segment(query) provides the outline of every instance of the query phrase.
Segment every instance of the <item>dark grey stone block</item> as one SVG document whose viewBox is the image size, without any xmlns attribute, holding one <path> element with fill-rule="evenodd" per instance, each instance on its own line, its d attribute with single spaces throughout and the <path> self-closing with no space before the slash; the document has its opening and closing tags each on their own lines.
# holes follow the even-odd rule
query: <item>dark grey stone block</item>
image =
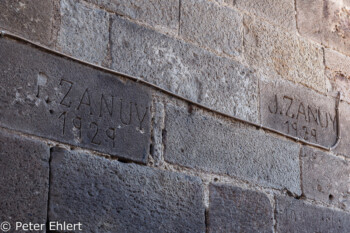
<svg viewBox="0 0 350 233">
<path fill-rule="evenodd" d="M 261 120 L 263 125 L 281 131 L 290 135 L 298 137 L 307 141 L 329 147 L 334 145 L 336 141 L 336 136 L 337 124 L 335 107 L 336 99 L 319 94 L 305 87 L 284 81 L 269 81 L 263 80 L 260 85 L 261 101 L 260 109 L 261 115 Z"/>
<path fill-rule="evenodd" d="M 31 222 L 41 224 L 46 224 L 49 184 L 49 155 L 50 157 L 49 147 L 43 143 L 38 141 L 21 137 L 16 135 L 12 135 L 1 131 L 0 134 L 0 185 L 0 223 L 6 221 L 10 223 L 13 231 L 16 222 L 26 223 Z"/>
<path fill-rule="evenodd" d="M 329 154 L 306 147 L 304 147 L 302 154 L 302 183 L 303 191 L 306 197 L 312 199 L 335 205 L 341 208 L 348 210 L 350 209 L 350 196 L 349 192 L 350 182 L 349 178 L 350 170 L 350 165 L 348 161 Z"/>
<path fill-rule="evenodd" d="M 313 206 L 304 202 L 305 201 L 298 200 L 288 197 L 280 196 L 276 198 L 276 212 L 277 232 L 285 232 L 306 233 L 313 232 L 326 233 L 330 232 L 345 233 L 349 232 L 350 226 L 350 217 L 349 213 L 344 212 L 322 207 Z"/>
<path fill-rule="evenodd" d="M 49 54 L 30 46 L 4 38 L 0 42 L 0 125 L 6 127 L 70 144 L 88 148 L 125 158 L 145 163 L 148 155 L 150 142 L 150 112 L 151 98 L 149 89 L 134 82 L 115 75 L 109 74 L 64 58 Z"/>
<path fill-rule="evenodd" d="M 184 97 L 228 114 L 234 115 L 254 122 L 258 122 L 258 82 L 256 77 L 252 71 L 243 65 L 235 61 L 217 56 L 205 50 L 164 35 L 130 22 L 119 17 L 114 17 L 112 25 L 112 68 L 116 70 L 140 77 L 150 82 Z"/>
<path fill-rule="evenodd" d="M 193 110 L 191 114 L 183 108 L 177 107 L 169 104 L 166 108 L 165 131 L 166 129 L 165 144 L 165 150 L 164 157 L 167 162 L 205 171 L 237 177 L 268 187 L 283 189 L 285 188 L 296 194 L 301 194 L 299 159 L 300 146 L 294 142 L 275 137 L 253 127 L 228 120 L 220 120 L 208 115 L 203 112 Z"/>
<path fill-rule="evenodd" d="M 55 147 L 52 153 L 51 168 L 50 200 L 49 217 L 50 221 L 57 221 L 82 222 L 83 232 L 205 232 L 205 209 L 202 201 L 203 195 L 202 183 L 199 178 L 137 165 L 122 163 L 91 155 L 69 152 Z"/>
<path fill-rule="evenodd" d="M 55 12 L 58 10 L 54 0 L 38 0 L 34 1 L 30 0 L 2 0 L 0 3 L 0 27 L 9 31 L 20 35 L 32 40 L 45 44 L 49 44 L 53 41 L 53 37 L 55 28 L 54 26 Z"/>
<path fill-rule="evenodd" d="M 216 185 L 210 184 L 209 225 L 209 232 L 243 232 L 248 233 L 250 232 L 273 233 L 273 212 L 271 204 L 268 198 L 265 194 L 250 190 L 245 190 L 238 187 L 231 187 L 227 185 Z"/>
</svg>

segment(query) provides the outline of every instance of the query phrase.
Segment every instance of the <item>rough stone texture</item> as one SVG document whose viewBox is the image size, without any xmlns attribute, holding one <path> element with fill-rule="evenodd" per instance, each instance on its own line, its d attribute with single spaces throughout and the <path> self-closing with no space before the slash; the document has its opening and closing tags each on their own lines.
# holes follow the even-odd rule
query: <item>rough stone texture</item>
<svg viewBox="0 0 350 233">
<path fill-rule="evenodd" d="M 288 197 L 280 196 L 276 198 L 276 212 L 277 232 L 289 232 L 302 233 L 317 232 L 324 233 L 328 232 L 347 233 L 350 228 L 350 216 L 347 212 L 336 211 L 331 209 L 314 206 L 305 203 L 305 202 Z"/>
<path fill-rule="evenodd" d="M 46 223 L 49 182 L 49 147 L 38 141 L 30 139 L 25 139 L 15 135 L 11 135 L 4 132 L 0 132 L 0 208 L 0 222 L 7 221 L 14 227 L 16 221 L 23 222 L 33 222 L 42 224 Z"/>
<path fill-rule="evenodd" d="M 273 232 L 273 214 L 272 207 L 269 200 L 265 194 L 254 191 L 242 189 L 238 187 L 232 187 L 225 185 L 216 185 L 210 184 L 210 199 L 208 221 L 209 232 L 244 232 L 248 233 L 252 232 L 271 233 Z"/>
<path fill-rule="evenodd" d="M 242 50 L 242 26 L 243 18 L 242 14 L 230 8 L 216 4 L 207 0 L 183 0 L 181 4 L 180 31 L 180 35 L 185 39 L 193 42 L 201 46 L 209 48 L 221 53 L 222 53 L 232 56 L 236 56 L 240 54 Z"/>
<path fill-rule="evenodd" d="M 255 15 L 283 28 L 289 30 L 296 30 L 295 9 L 294 0 L 258 0 L 260 1 L 254 0 L 235 0 L 235 5 L 239 8 L 247 11 Z"/>
<path fill-rule="evenodd" d="M 276 78 L 282 78 L 306 85 L 319 91 L 325 92 L 326 88 L 323 59 L 323 52 L 321 47 L 308 41 L 287 32 L 277 30 L 274 26 L 258 21 L 246 16 L 244 19 L 245 34 L 244 32 L 244 55 L 246 60 L 252 67 L 257 69 L 263 74 L 269 77 Z"/>
<path fill-rule="evenodd" d="M 143 78 L 143 79 L 182 96 L 220 111 L 253 121 L 257 121 L 257 105 L 257 79 L 252 72 L 240 64 L 231 60 L 225 58 L 221 58 L 206 51 L 182 42 L 173 39 L 137 25 L 115 16 L 113 23 L 112 30 L 112 36 L 113 40 L 112 45 L 113 69 Z"/>
<path fill-rule="evenodd" d="M 53 26 L 55 10 L 55 5 L 54 0 L 36 0 L 35 2 L 31 0 L 0 0 L 0 28 L 7 30 L 18 35 L 24 36 L 28 39 L 36 41 L 49 46 L 52 42 L 54 31 L 54 26 Z"/>
<path fill-rule="evenodd" d="M 202 199 L 203 192 L 202 183 L 199 178 L 166 171 L 162 171 L 151 168 L 130 164 L 121 163 L 94 156 L 65 151 L 56 147 L 52 152 L 49 220 L 56 221 L 83 222 L 83 232 L 205 232 L 205 211 Z"/>
<path fill-rule="evenodd" d="M 349 67 L 350 62 L 350 58 L 342 54 L 330 49 L 325 49 L 325 62 L 329 79 L 330 79 L 331 86 L 330 91 L 335 93 L 332 95 L 336 95 L 336 92 L 341 92 L 342 99 L 348 102 L 350 102 L 350 65 Z"/>
<path fill-rule="evenodd" d="M 347 157 L 350 158 L 350 146 L 349 148 L 350 142 L 350 106 L 349 104 L 345 102 L 341 102 L 339 111 L 340 113 L 340 123 L 341 139 L 338 146 L 336 147 L 335 152 L 342 155 Z"/>
<path fill-rule="evenodd" d="M 348 55 L 350 55 L 350 32 L 349 28 L 350 20 L 350 2 L 347 0 L 343 1 L 333 0 L 296 0 L 297 12 L 297 23 L 299 31 L 302 35 L 322 43 L 327 46 L 331 47 Z"/>
<path fill-rule="evenodd" d="M 299 153 L 300 149 L 298 144 L 274 137 L 256 129 L 245 125 L 233 122 L 226 122 L 218 120 L 201 112 L 196 112 L 188 113 L 183 109 L 169 104 L 166 108 L 166 123 L 165 160 L 171 163 L 205 171 L 237 177 L 265 186 L 280 189 L 287 189 L 297 194 L 301 194 L 300 184 Z"/>
<path fill-rule="evenodd" d="M 332 204 L 344 209 L 349 210 L 350 208 L 350 182 L 349 178 L 350 170 L 350 165 L 348 161 L 339 158 L 304 146 L 302 154 L 302 186 L 303 192 L 307 198 L 309 198 Z"/>
<path fill-rule="evenodd" d="M 111 11 L 113 11 L 120 15 L 126 16 L 133 19 L 146 23 L 154 27 L 156 27 L 164 31 L 178 31 L 179 21 L 179 0 L 85 0 L 98 5 Z"/>
<path fill-rule="evenodd" d="M 164 121 L 165 119 L 165 115 L 164 104 L 156 100 L 155 100 L 153 105 L 154 107 L 153 116 L 152 141 L 152 147 L 151 153 L 154 160 L 154 164 L 155 166 L 159 166 L 163 164 L 164 160 L 164 155 L 163 157 L 164 152 L 163 137 L 163 132 L 165 125 Z"/>
<path fill-rule="evenodd" d="M 105 11 L 89 7 L 75 0 L 61 0 L 61 24 L 57 43 L 57 47 L 65 53 L 92 63 L 101 64 L 108 54 L 109 30 L 109 16 Z"/>
<path fill-rule="evenodd" d="M 291 83 L 287 81 L 269 81 L 263 78 L 260 84 L 260 105 L 261 121 L 264 126 L 270 127 L 305 140 L 325 146 L 330 147 L 335 144 L 337 135 L 337 122 L 335 106 L 336 104 L 336 99 L 319 94 L 305 87 Z"/>
<path fill-rule="evenodd" d="M 70 60 L 46 53 L 33 47 L 4 38 L 0 42 L 0 125 L 6 127 L 55 140 L 96 150 L 136 161 L 146 163 L 149 151 L 151 120 L 150 112 L 151 98 L 149 89 L 132 81 L 94 69 Z"/>
</svg>

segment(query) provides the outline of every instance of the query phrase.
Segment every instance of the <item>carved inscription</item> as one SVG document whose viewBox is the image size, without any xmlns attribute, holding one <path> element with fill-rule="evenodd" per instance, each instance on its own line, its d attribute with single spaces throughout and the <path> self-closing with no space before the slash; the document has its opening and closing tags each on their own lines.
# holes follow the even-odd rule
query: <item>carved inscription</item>
<svg viewBox="0 0 350 233">
<path fill-rule="evenodd" d="M 299 90 L 293 90 L 297 87 L 281 86 L 274 86 L 265 84 L 263 89 L 261 110 L 262 116 L 262 124 L 278 130 L 301 139 L 326 146 L 332 145 L 336 139 L 336 133 L 337 126 L 335 108 L 335 99 L 329 99 L 316 93 L 310 93 L 310 91 L 303 87 L 299 88 Z"/>
<path fill-rule="evenodd" d="M 9 40 L 3 38 L 0 42 L 0 65 L 3 69 L 0 73 L 0 86 L 7 87 L 3 92 L 0 104 L 0 125 L 33 134 L 70 144 L 89 148 L 113 155 L 142 162 L 146 162 L 150 141 L 150 122 L 151 116 L 150 111 L 151 97 L 149 89 L 140 84 L 125 80 L 120 77 L 103 72 L 66 59 L 49 54 L 35 48 Z M 11 54 L 10 58 L 5 59 L 5 54 Z"/>
</svg>

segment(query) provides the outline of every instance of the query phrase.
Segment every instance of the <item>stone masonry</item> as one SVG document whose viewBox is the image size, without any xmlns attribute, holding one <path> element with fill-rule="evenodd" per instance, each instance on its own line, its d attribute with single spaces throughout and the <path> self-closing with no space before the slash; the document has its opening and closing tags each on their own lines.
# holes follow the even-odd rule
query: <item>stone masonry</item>
<svg viewBox="0 0 350 233">
<path fill-rule="evenodd" d="M 263 232 L 274 233 L 295 232 L 350 233 L 350 1 L 323 0 L 38 0 L 2 0 L 0 7 L 0 45 L 0 232 Z"/>
</svg>

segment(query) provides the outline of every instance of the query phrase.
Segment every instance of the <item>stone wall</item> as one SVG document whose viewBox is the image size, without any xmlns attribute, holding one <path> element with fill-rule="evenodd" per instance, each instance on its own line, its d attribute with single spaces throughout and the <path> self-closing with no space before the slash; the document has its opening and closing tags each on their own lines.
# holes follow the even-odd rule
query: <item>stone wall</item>
<svg viewBox="0 0 350 233">
<path fill-rule="evenodd" d="M 349 232 L 350 226 L 350 40 L 350 1 L 321 0 L 4 0 L 0 2 L 0 29 L 6 31 L 0 39 L 0 212 L 1 230 L 11 232 L 60 232 L 64 231 L 85 232 Z M 42 46 L 84 61 L 78 61 L 49 51 Z M 40 45 L 29 43 L 18 37 L 6 36 L 7 31 Z M 77 224 L 63 230 L 56 225 L 63 224 Z M 143 81 L 135 81 L 127 75 L 136 77 Z M 338 146 L 329 150 L 338 141 Z M 337 97 L 341 93 L 340 104 Z"/>
</svg>

